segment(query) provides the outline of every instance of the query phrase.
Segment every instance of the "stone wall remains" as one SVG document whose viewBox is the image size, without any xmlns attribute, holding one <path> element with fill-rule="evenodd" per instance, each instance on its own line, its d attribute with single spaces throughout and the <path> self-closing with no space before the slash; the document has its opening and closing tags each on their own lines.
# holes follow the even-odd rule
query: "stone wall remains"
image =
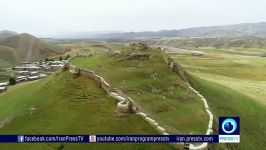
<svg viewBox="0 0 266 150">
<path fill-rule="evenodd" d="M 135 113 L 140 116 L 146 121 L 157 131 L 161 134 L 165 135 L 169 135 L 163 127 L 159 126 L 159 123 L 158 123 L 154 120 L 152 118 L 148 117 L 148 115 L 140 111 L 140 110 L 139 106 L 136 106 L 133 99 L 129 97 L 125 97 L 122 95 L 117 94 L 119 93 L 113 92 L 116 90 L 113 90 L 112 86 L 102 77 L 98 75 L 97 75 L 92 71 L 87 69 L 79 68 L 76 66 L 70 64 L 70 61 L 69 61 L 65 64 L 64 68 L 69 70 L 70 73 L 81 75 L 93 79 L 98 83 L 99 87 L 103 88 L 106 92 L 110 96 L 114 98 L 118 101 L 117 106 L 117 112 L 120 113 Z M 179 149 L 181 144 L 182 145 L 184 144 L 182 143 L 178 143 L 174 144 L 170 144 L 173 145 L 175 148 L 177 144 L 178 146 L 179 144 Z"/>
<path fill-rule="evenodd" d="M 208 104 L 206 99 L 205 99 L 203 95 L 202 95 L 196 90 L 192 87 L 190 85 L 188 81 L 187 82 L 186 74 L 185 70 L 177 63 L 165 52 L 164 48 L 161 48 L 161 53 L 163 57 L 163 58 L 167 64 L 171 69 L 172 71 L 176 72 L 180 75 L 181 79 L 187 83 L 187 87 L 200 98 L 201 101 L 203 102 L 205 110 L 209 117 L 208 127 L 207 128 L 206 135 L 210 135 L 213 131 L 213 116 L 212 112 L 211 112 Z M 206 149 L 208 148 L 208 143 L 203 143 L 199 145 L 189 144 L 189 149 L 193 150 L 197 150 Z"/>
<path fill-rule="evenodd" d="M 106 93 L 110 96 L 114 98 L 118 101 L 117 106 L 117 112 L 120 113 L 130 113 L 134 112 L 142 118 L 148 123 L 157 131 L 161 134 L 164 135 L 169 135 L 164 128 L 160 126 L 158 122 L 151 118 L 146 114 L 140 111 L 140 107 L 135 105 L 134 100 L 129 97 L 125 97 L 114 92 L 114 91 L 111 85 L 103 78 L 97 75 L 92 71 L 87 69 L 79 68 L 76 66 L 70 64 L 70 58 L 65 65 L 63 69 L 68 69 L 70 73 L 81 75 L 95 80 L 99 86 L 100 87 L 104 89 Z M 161 52 L 163 58 L 172 71 L 177 72 L 180 76 L 182 80 L 184 80 L 187 84 L 188 88 L 189 88 L 199 97 L 200 97 L 204 104 L 206 112 L 208 113 L 209 117 L 209 121 L 208 128 L 206 134 L 207 135 L 211 134 L 213 132 L 212 128 L 213 124 L 213 115 L 209 109 L 209 107 L 205 98 L 197 91 L 191 87 L 186 78 L 186 73 L 182 67 L 177 63 L 165 52 L 163 48 L 162 47 Z M 208 143 L 203 143 L 200 145 L 189 144 L 189 149 L 197 150 L 202 149 L 206 149 L 208 145 Z M 171 145 L 179 149 L 181 145 L 184 145 L 184 143 L 171 143 Z"/>
<path fill-rule="evenodd" d="M 181 78 L 183 80 L 187 82 L 188 82 L 186 77 L 186 73 L 184 69 L 183 70 L 182 66 L 175 62 L 164 50 L 164 48 L 161 48 L 161 53 L 165 62 L 166 62 L 169 67 L 173 72 L 177 72 Z"/>
</svg>

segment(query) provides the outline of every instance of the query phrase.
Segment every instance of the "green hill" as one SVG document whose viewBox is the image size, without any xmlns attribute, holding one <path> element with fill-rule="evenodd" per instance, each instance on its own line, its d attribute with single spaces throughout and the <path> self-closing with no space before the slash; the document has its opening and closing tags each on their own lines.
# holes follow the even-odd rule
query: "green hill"
<svg viewBox="0 0 266 150">
<path fill-rule="evenodd" d="M 73 78 L 71 74 L 67 72 L 60 73 L 57 73 L 52 76 L 40 81 L 30 82 L 16 85 L 10 88 L 7 92 L 0 94 L 0 124 L 6 119 L 7 124 L 3 127 L 0 127 L 0 134 L 158 134 L 152 127 L 138 116 L 134 114 L 126 116 L 121 116 L 116 113 L 116 100 L 110 97 L 107 97 L 105 92 L 97 86 L 96 81 L 83 77 Z M 23 149 L 27 150 L 44 149 L 91 149 L 89 150 L 98 149 L 125 149 L 129 150 L 138 149 L 152 149 L 157 150 L 174 149 L 167 144 L 68 144 L 59 143 L 55 144 L 1 144 L 1 150 L 12 149 Z"/>
<path fill-rule="evenodd" d="M 190 133 L 205 134 L 207 129 L 208 121 L 208 116 L 204 109 L 204 105 L 196 95 L 187 88 L 179 76 L 168 68 L 159 50 L 149 48 L 144 50 L 133 47 L 124 46 L 120 48 L 121 52 L 120 55 L 102 51 L 89 57 L 75 57 L 72 61 L 73 64 L 80 67 L 92 70 L 97 74 L 105 78 L 110 84 L 119 89 L 132 98 L 140 105 L 142 109 L 152 116 L 156 121 L 170 133 L 174 134 L 186 134 Z M 150 55 L 149 59 L 145 58 L 146 55 Z"/>
<path fill-rule="evenodd" d="M 47 43 L 31 35 L 25 33 L 10 37 L 0 41 L 0 60 L 7 62 L 5 63 L 13 64 L 18 63 L 22 61 L 33 61 L 37 60 L 42 59 L 48 56 L 57 55 L 63 54 L 65 51 L 65 49 L 56 45 L 49 43 Z"/>
</svg>

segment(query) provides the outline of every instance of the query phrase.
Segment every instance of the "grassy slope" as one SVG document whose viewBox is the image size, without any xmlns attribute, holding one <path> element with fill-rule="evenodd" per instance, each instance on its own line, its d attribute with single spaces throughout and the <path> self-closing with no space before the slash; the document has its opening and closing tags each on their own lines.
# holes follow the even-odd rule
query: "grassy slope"
<svg viewBox="0 0 266 150">
<path fill-rule="evenodd" d="M 3 120 L 8 117 L 13 118 L 12 122 L 8 125 L 0 129 L 0 134 L 158 134 L 143 120 L 134 114 L 124 117 L 118 116 L 116 112 L 116 102 L 113 98 L 107 97 L 103 90 L 98 88 L 94 80 L 83 77 L 73 79 L 71 74 L 64 72 L 42 80 L 28 83 L 20 84 L 10 88 L 7 92 L 0 94 L 0 120 Z M 1 144 L 1 149 L 58 149 L 63 146 L 66 149 L 149 149 L 172 149 L 169 145 L 165 144 L 80 144 L 62 144 Z M 35 110 L 30 109 L 35 107 Z"/>
<path fill-rule="evenodd" d="M 1 59 L 0 60 L 0 67 L 6 67 L 11 66 L 9 63 Z"/>
<path fill-rule="evenodd" d="M 107 53 L 101 54 L 96 54 L 91 57 L 78 57 L 73 60 L 74 64 L 84 68 L 88 68 L 95 71 L 98 74 L 102 76 L 115 87 L 120 89 L 139 103 L 140 103 L 142 108 L 146 109 L 155 119 L 159 119 L 159 122 L 162 123 L 165 128 L 172 133 L 205 133 L 208 120 L 208 116 L 204 111 L 203 104 L 195 96 L 186 89 L 178 86 L 174 86 L 175 82 L 180 84 L 181 80 L 178 75 L 170 71 L 160 55 L 159 51 L 153 51 L 153 55 L 151 59 L 147 61 L 139 60 L 127 60 L 120 62 L 121 58 Z M 167 99 L 162 99 L 164 95 Z M 152 92 L 153 89 L 158 92 Z"/>
<path fill-rule="evenodd" d="M 12 48 L 4 46 L 1 46 L 0 44 L 0 67 L 10 66 L 11 65 L 16 64 L 19 60 L 18 56 L 16 54 L 16 50 Z"/>
<path fill-rule="evenodd" d="M 266 74 L 265 68 L 266 64 L 265 58 L 253 56 L 230 55 L 222 53 L 213 52 L 206 54 L 202 57 L 194 57 L 190 55 L 172 55 L 178 62 L 182 63 L 184 67 L 191 72 L 196 75 L 206 79 L 210 81 L 216 82 L 220 84 L 234 88 L 238 91 L 248 95 L 252 97 L 257 101 L 263 104 L 266 104 L 265 98 L 266 92 L 265 88 Z"/>
<path fill-rule="evenodd" d="M 194 76 L 190 80 L 193 86 L 205 96 L 208 100 L 209 104 L 213 111 L 216 117 L 221 116 L 239 116 L 241 120 L 240 133 L 241 131 L 241 142 L 239 145 L 239 149 L 248 149 L 246 150 L 255 149 L 263 149 L 266 142 L 264 137 L 266 136 L 265 127 L 266 129 L 266 109 L 261 105 L 257 103 L 251 98 L 233 89 L 205 80 L 199 78 Z"/>
<path fill-rule="evenodd" d="M 253 57 L 234 55 L 230 55 L 214 51 L 202 57 L 194 57 L 190 55 L 178 55 L 172 54 L 176 61 L 180 63 L 190 72 L 191 76 L 190 80 L 193 86 L 203 94 L 207 99 L 216 116 L 240 116 L 241 120 L 241 140 L 240 149 L 262 149 L 266 142 L 264 138 L 266 134 L 265 130 L 266 126 L 266 118 L 265 120 L 266 112 L 265 103 L 265 99 L 262 98 L 265 93 L 264 85 L 263 84 L 265 80 L 265 67 L 266 63 L 264 59 L 260 57 Z"/>
</svg>

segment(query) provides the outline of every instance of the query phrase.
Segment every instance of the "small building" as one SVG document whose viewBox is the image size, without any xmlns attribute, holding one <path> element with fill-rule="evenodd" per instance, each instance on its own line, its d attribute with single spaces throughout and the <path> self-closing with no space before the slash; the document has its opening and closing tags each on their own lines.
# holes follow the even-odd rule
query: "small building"
<svg viewBox="0 0 266 150">
<path fill-rule="evenodd" d="M 115 50 L 111 53 L 116 54 L 121 54 L 122 52 L 118 50 Z"/>
<path fill-rule="evenodd" d="M 203 56 L 203 52 L 201 51 L 193 51 L 192 54 L 192 56 Z"/>
<path fill-rule="evenodd" d="M 32 71 L 34 72 L 30 72 L 31 77 L 32 76 L 35 76 L 39 74 L 39 72 L 37 71 Z"/>
<path fill-rule="evenodd" d="M 36 71 L 40 70 L 40 67 L 34 66 L 18 66 L 13 68 L 11 68 L 15 71 Z"/>
<path fill-rule="evenodd" d="M 40 62 L 33 62 L 32 64 L 36 65 L 40 65 Z"/>
<path fill-rule="evenodd" d="M 58 64 L 60 65 L 51 65 L 51 70 L 55 71 L 56 70 L 63 67 L 65 65 L 62 64 Z"/>
<path fill-rule="evenodd" d="M 44 74 L 40 74 L 39 76 L 40 78 L 44 78 L 48 76 L 49 75 Z"/>
<path fill-rule="evenodd" d="M 31 64 L 30 62 L 22 62 L 22 65 L 27 66 Z"/>
<path fill-rule="evenodd" d="M 81 52 L 80 55 L 80 56 L 84 57 L 91 56 L 93 55 L 89 53 L 91 52 Z"/>
<path fill-rule="evenodd" d="M 53 65 L 58 65 L 65 64 L 61 61 L 54 61 L 50 64 Z"/>
<path fill-rule="evenodd" d="M 7 89 L 7 87 L 3 86 L 1 86 L 0 89 L 0 93 L 6 91 Z"/>
<path fill-rule="evenodd" d="M 25 81 L 27 81 L 27 77 L 25 76 L 20 76 L 16 77 L 16 82 L 19 83 Z"/>
<path fill-rule="evenodd" d="M 2 82 L 4 83 L 0 83 L 0 87 L 5 87 L 9 85 L 9 82 Z"/>
<path fill-rule="evenodd" d="M 40 79 L 40 76 L 31 76 L 27 77 L 27 79 L 31 81 Z"/>
<path fill-rule="evenodd" d="M 29 75 L 29 71 L 16 71 L 15 74 L 20 76 L 25 75 Z"/>
</svg>

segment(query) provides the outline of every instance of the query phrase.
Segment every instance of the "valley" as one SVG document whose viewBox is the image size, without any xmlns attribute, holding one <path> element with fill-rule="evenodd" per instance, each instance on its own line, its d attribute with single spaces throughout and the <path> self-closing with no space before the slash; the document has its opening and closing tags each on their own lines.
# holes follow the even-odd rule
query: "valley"
<svg viewBox="0 0 266 150">
<path fill-rule="evenodd" d="M 46 78 L 34 81 L 28 80 L 12 86 L 8 86 L 8 90 L 0 94 L 0 134 L 145 134 L 199 134 L 203 135 L 218 134 L 219 116 L 233 116 L 240 117 L 240 128 L 241 142 L 236 144 L 179 143 L 171 144 L 166 143 L 154 144 L 135 143 L 130 145 L 125 144 L 68 144 L 64 143 L 28 144 L 1 144 L 1 149 L 121 149 L 156 149 L 160 150 L 169 149 L 236 149 L 246 150 L 253 149 L 261 149 L 265 147 L 266 109 L 266 60 L 265 39 L 263 35 L 255 35 L 257 24 L 251 24 L 256 28 L 247 28 L 241 25 L 241 35 L 221 27 L 225 35 L 221 35 L 213 31 L 217 27 L 208 29 L 199 28 L 176 31 L 149 32 L 145 33 L 127 33 L 107 34 L 106 38 L 86 39 L 58 39 L 46 38 L 40 39 L 26 33 L 20 34 L 13 32 L 0 32 L 0 81 L 5 83 L 12 75 L 27 72 L 27 78 L 31 77 L 32 71 L 24 70 L 29 65 L 36 65 L 41 68 L 40 72 L 50 74 Z M 248 35 L 246 30 L 255 30 L 252 34 Z M 23 62 L 29 60 L 28 64 L 19 66 Z M 167 34 L 166 36 L 158 36 L 158 34 Z M 109 39 L 109 38 L 115 36 L 120 38 Z"/>
</svg>

